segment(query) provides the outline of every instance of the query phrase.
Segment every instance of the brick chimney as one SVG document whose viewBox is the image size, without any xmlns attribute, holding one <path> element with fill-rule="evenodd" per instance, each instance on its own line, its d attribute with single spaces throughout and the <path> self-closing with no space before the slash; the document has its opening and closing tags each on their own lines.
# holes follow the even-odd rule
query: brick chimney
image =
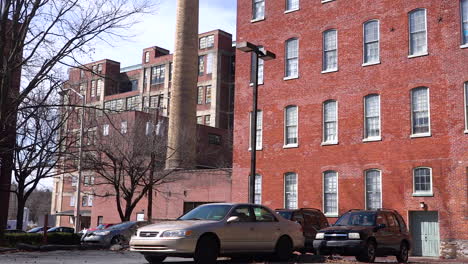
<svg viewBox="0 0 468 264">
<path fill-rule="evenodd" d="M 188 169 L 195 168 L 196 164 L 196 98 L 198 71 L 198 30 L 199 8 L 199 0 L 177 0 L 176 23 L 176 34 L 173 67 L 173 74 L 170 103 L 168 139 L 168 146 L 166 166 L 167 169 Z"/>
</svg>

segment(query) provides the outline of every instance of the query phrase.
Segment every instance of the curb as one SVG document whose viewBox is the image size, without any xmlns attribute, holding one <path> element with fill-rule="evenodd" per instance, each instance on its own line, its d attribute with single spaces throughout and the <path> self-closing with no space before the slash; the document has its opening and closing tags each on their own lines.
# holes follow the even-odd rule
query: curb
<svg viewBox="0 0 468 264">
<path fill-rule="evenodd" d="M 32 251 L 47 251 L 66 250 L 77 250 L 86 249 L 78 245 L 48 245 L 38 246 L 20 243 L 17 244 L 17 249 L 19 250 Z"/>
</svg>

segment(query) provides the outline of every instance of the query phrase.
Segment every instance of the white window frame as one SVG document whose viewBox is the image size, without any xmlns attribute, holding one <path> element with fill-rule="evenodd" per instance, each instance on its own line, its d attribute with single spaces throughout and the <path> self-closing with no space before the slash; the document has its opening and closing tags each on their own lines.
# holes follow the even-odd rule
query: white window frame
<svg viewBox="0 0 468 264">
<path fill-rule="evenodd" d="M 468 134 L 468 81 L 464 83 L 464 105 L 465 123 L 465 129 L 464 133 L 467 134 Z"/>
<path fill-rule="evenodd" d="M 299 145 L 299 107 L 296 105 L 289 105 L 284 108 L 284 144 L 283 148 L 297 148 Z M 287 126 L 288 128 L 287 121 L 287 109 L 291 107 L 295 107 L 296 109 L 296 117 L 297 121 L 296 126 L 296 134 L 297 142 L 295 143 L 287 143 Z"/>
<path fill-rule="evenodd" d="M 266 7 L 266 0 L 252 0 L 252 7 L 251 22 L 253 22 L 260 21 L 265 19 Z M 263 2 L 263 16 L 256 17 L 257 12 L 256 12 L 257 10 L 255 6 L 256 6 L 256 3 L 261 3 L 259 2 Z"/>
<path fill-rule="evenodd" d="M 76 206 L 76 197 L 74 194 L 70 196 L 70 201 L 69 205 L 73 207 Z"/>
<path fill-rule="evenodd" d="M 287 80 L 299 78 L 299 74 L 300 68 L 299 61 L 300 47 L 299 38 L 291 38 L 285 41 L 285 50 L 284 73 L 284 80 Z M 292 42 L 290 41 L 297 41 L 297 56 L 295 57 L 289 58 L 288 55 L 288 43 Z M 288 75 L 288 61 L 290 61 L 291 60 L 297 60 L 297 73 L 294 75 Z"/>
<path fill-rule="evenodd" d="M 262 203 L 262 175 L 258 174 L 255 175 L 254 184 L 254 192 L 255 196 L 254 203 L 257 204 L 261 205 Z"/>
<path fill-rule="evenodd" d="M 103 133 L 102 131 L 103 135 L 104 136 L 108 136 L 109 134 L 109 124 L 104 124 L 103 127 Z"/>
<path fill-rule="evenodd" d="M 257 110 L 257 125 L 256 136 L 259 130 L 260 132 L 260 134 L 258 138 L 257 136 L 256 146 L 256 150 L 262 150 L 263 148 L 263 111 L 261 110 Z M 252 112 L 249 112 L 249 151 L 251 151 L 251 131 Z M 259 139 L 260 137 L 260 141 Z"/>
<path fill-rule="evenodd" d="M 382 181 L 383 177 L 382 176 L 382 172 L 380 169 L 372 168 L 364 171 L 364 193 L 365 209 L 368 210 L 371 210 L 369 209 L 368 209 L 367 198 L 367 173 L 371 171 L 377 171 L 379 172 L 380 182 L 380 187 L 379 185 L 380 191 L 380 208 L 384 207 L 383 206 L 383 198 L 382 200 L 383 194 Z"/>
<path fill-rule="evenodd" d="M 337 72 L 339 68 L 339 52 L 338 45 L 339 47 L 338 38 L 338 30 L 336 29 L 328 29 L 322 33 L 322 72 L 320 73 L 324 73 Z M 336 68 L 332 68 L 328 69 L 325 68 L 326 62 L 326 52 L 334 51 L 332 50 L 325 50 L 325 35 L 329 32 L 333 32 L 333 30 L 336 34 L 335 35 L 336 46 L 334 50 L 335 52 L 336 50 Z"/>
<path fill-rule="evenodd" d="M 339 126 L 338 105 L 338 101 L 336 100 L 330 99 L 332 100 L 328 100 L 322 103 L 322 141 L 321 145 L 335 145 L 339 143 Z M 326 141 L 326 135 L 325 116 L 325 105 L 330 102 L 335 102 L 336 106 L 335 111 L 336 121 L 336 140 L 332 141 Z"/>
<path fill-rule="evenodd" d="M 463 9 L 463 4 L 464 2 L 467 6 L 468 4 L 468 0 L 461 0 L 460 3 L 460 15 L 461 33 L 461 48 L 468 48 L 468 36 L 465 37 L 464 30 L 464 23 L 467 23 L 468 25 L 468 21 L 463 21 L 463 14 L 464 16 Z M 467 19 L 468 18 L 468 14 L 466 14 Z"/>
<path fill-rule="evenodd" d="M 297 7 L 293 8 L 289 8 L 289 4 L 291 0 L 285 0 L 285 12 L 283 13 L 288 13 L 296 11 L 300 9 L 300 0 L 297 0 Z"/>
<path fill-rule="evenodd" d="M 285 210 L 286 209 L 296 209 L 298 208 L 299 200 L 299 189 L 298 174 L 294 172 L 288 172 L 283 175 L 283 190 L 284 202 L 283 202 Z M 289 175 L 295 175 L 296 186 L 296 190 L 295 194 L 296 198 L 296 204 L 295 208 L 288 208 L 287 205 L 287 201 L 286 196 L 287 198 L 286 189 L 286 177 Z"/>
<path fill-rule="evenodd" d="M 430 137 L 431 135 L 431 113 L 430 108 L 431 110 L 430 99 L 430 90 L 428 87 L 420 86 L 422 87 L 417 87 L 410 90 L 410 99 L 411 103 L 410 107 L 411 113 L 411 138 L 424 137 Z M 413 110 L 414 106 L 413 101 L 413 91 L 422 88 L 427 89 L 428 109 L 428 132 L 420 133 L 414 133 Z"/>
<path fill-rule="evenodd" d="M 363 141 L 365 142 L 372 141 L 380 141 L 381 139 L 382 132 L 381 113 L 381 99 L 380 94 L 369 94 L 364 97 L 364 110 L 363 108 L 364 116 L 364 125 L 363 123 L 364 129 L 364 137 Z M 368 136 L 367 125 L 367 110 L 366 112 L 367 101 L 366 99 L 371 96 L 377 96 L 378 98 L 378 103 L 379 111 L 378 116 L 379 114 L 379 135 L 377 136 Z"/>
<path fill-rule="evenodd" d="M 88 196 L 88 207 L 92 207 L 93 205 L 94 196 L 91 194 L 89 195 Z"/>
<path fill-rule="evenodd" d="M 121 124 L 121 128 L 120 130 L 121 134 L 126 134 L 128 131 L 128 125 L 127 121 L 122 121 Z"/>
<path fill-rule="evenodd" d="M 211 53 L 207 54 L 206 70 L 206 74 L 212 74 L 213 72 L 214 55 L 214 53 Z"/>
<path fill-rule="evenodd" d="M 148 63 L 150 59 L 150 53 L 151 52 L 147 51 L 145 53 L 145 63 Z"/>
<path fill-rule="evenodd" d="M 327 170 L 322 173 L 322 206 L 324 214 L 327 217 L 338 217 L 339 213 L 339 175 L 337 171 L 331 170 Z M 336 212 L 328 212 L 326 211 L 325 202 L 325 175 L 330 172 L 334 172 L 336 177 L 336 184 L 337 182 L 336 190 L 337 210 Z"/>
<path fill-rule="evenodd" d="M 427 9 L 423 8 L 416 8 L 408 13 L 408 45 L 409 49 L 408 51 L 409 53 L 408 58 L 412 58 L 417 57 L 424 56 L 429 54 L 429 49 L 428 44 L 429 46 L 428 39 L 428 26 L 427 13 Z M 411 28 L 411 15 L 416 12 L 421 10 L 424 11 L 425 23 L 425 33 L 426 49 L 424 52 L 420 53 L 413 54 L 412 52 L 411 35 L 412 37 Z"/>
<path fill-rule="evenodd" d="M 432 168 L 428 167 L 417 167 L 413 169 L 413 181 L 412 179 L 413 187 L 413 192 L 412 196 L 417 196 L 421 197 L 426 196 L 433 196 L 433 179 Z M 430 182 L 430 191 L 416 191 L 415 174 L 415 173 L 417 169 L 427 169 L 429 170 Z"/>
<path fill-rule="evenodd" d="M 372 19 L 363 23 L 363 62 L 362 66 L 368 66 L 378 64 L 380 64 L 380 50 L 381 52 L 380 45 L 380 21 L 377 19 Z M 366 25 L 373 22 L 376 22 L 377 24 L 377 41 L 376 41 L 378 44 L 378 57 L 377 61 L 371 61 L 373 62 L 366 61 L 366 43 L 367 45 L 366 38 Z"/>
</svg>

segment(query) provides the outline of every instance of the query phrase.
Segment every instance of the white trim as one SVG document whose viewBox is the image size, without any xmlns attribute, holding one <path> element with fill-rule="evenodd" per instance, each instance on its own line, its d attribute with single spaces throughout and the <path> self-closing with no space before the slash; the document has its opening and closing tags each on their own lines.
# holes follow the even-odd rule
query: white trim
<svg viewBox="0 0 468 264">
<path fill-rule="evenodd" d="M 431 136 L 431 112 L 430 95 L 430 91 L 429 87 L 421 86 L 413 88 L 410 91 L 410 102 L 411 122 L 410 126 L 411 130 L 411 133 L 410 138 L 429 137 Z M 418 88 L 423 88 L 427 89 L 428 109 L 428 122 L 429 132 L 415 134 L 414 132 L 413 121 L 413 91 L 416 89 L 420 89 Z"/>
<path fill-rule="evenodd" d="M 464 133 L 467 133 L 468 135 L 468 99 L 467 101 L 468 95 L 468 81 L 466 82 L 465 82 L 463 86 L 464 94 L 464 104 L 465 122 L 465 129 Z"/>
<path fill-rule="evenodd" d="M 336 69 L 331 69 L 323 71 L 320 72 L 323 74 L 335 72 L 338 72 L 338 68 L 334 68 Z"/>
<path fill-rule="evenodd" d="M 284 77 L 283 80 L 288 80 L 297 79 L 300 77 L 298 76 L 290 76 L 288 77 Z"/>
<path fill-rule="evenodd" d="M 361 141 L 366 142 L 373 142 L 382 141 L 382 139 L 379 135 L 379 137 L 373 137 L 365 138 Z"/>
<path fill-rule="evenodd" d="M 291 172 L 289 172 L 283 173 L 283 207 L 286 209 L 288 209 L 286 205 L 286 176 L 289 174 L 294 174 L 296 177 L 296 208 L 294 209 L 298 209 L 299 207 L 299 186 L 298 177 L 298 173 L 289 171 Z"/>
<path fill-rule="evenodd" d="M 408 57 L 409 59 L 414 58 L 427 56 L 430 54 L 427 52 L 423 53 L 411 55 L 408 55 Z"/>
<path fill-rule="evenodd" d="M 299 9 L 301 8 L 295 8 L 297 9 L 285 10 L 284 13 L 285 14 L 291 13 L 297 11 L 301 10 Z"/>
<path fill-rule="evenodd" d="M 459 5 L 460 11 L 460 20 L 461 38 L 461 44 L 460 48 L 465 49 L 463 48 L 468 48 L 468 39 L 465 40 L 465 36 L 463 30 L 464 30 L 463 21 L 463 1 L 467 1 L 467 6 L 468 4 L 468 0 L 461 0 L 460 3 L 460 7 Z M 466 40 L 466 44 L 465 42 Z M 467 15 L 468 17 L 468 14 Z"/>
<path fill-rule="evenodd" d="M 421 167 L 417 167 L 413 168 L 412 179 L 413 191 L 412 196 L 422 197 L 425 196 L 434 196 L 433 191 L 433 180 L 432 169 L 433 168 L 429 167 L 419 166 Z M 416 192 L 415 187 L 415 171 L 418 169 L 429 169 L 430 177 L 430 191 L 426 192 L 427 191 L 422 191 Z"/>
<path fill-rule="evenodd" d="M 381 117 L 381 103 L 380 94 L 376 93 L 372 93 L 367 95 L 363 97 L 364 103 L 363 105 L 364 107 L 363 111 L 364 115 L 364 120 L 363 124 L 364 128 L 363 142 L 376 141 L 380 141 L 381 139 L 382 132 Z M 366 116 L 367 115 L 366 108 L 366 98 L 371 95 L 375 95 L 378 97 L 379 115 L 379 136 L 370 137 L 366 137 L 367 133 Z"/>
<path fill-rule="evenodd" d="M 381 64 L 381 61 L 380 60 L 376 62 L 367 63 L 363 63 L 361 66 L 365 67 L 375 65 Z"/>
<path fill-rule="evenodd" d="M 297 148 L 300 146 L 297 144 L 286 144 L 288 145 L 283 145 L 284 150 L 285 149 L 290 148 Z"/>
<path fill-rule="evenodd" d="M 322 146 L 337 145 L 340 143 L 337 141 L 333 142 L 322 142 L 321 145 Z"/>
<path fill-rule="evenodd" d="M 338 110 L 339 106 L 338 105 L 338 101 L 334 99 L 330 99 L 325 101 L 322 103 L 322 141 L 321 145 L 323 146 L 328 145 L 334 145 L 338 144 L 339 140 L 339 122 L 338 124 L 339 119 Z M 332 101 L 336 103 L 335 116 L 336 114 L 336 140 L 334 141 L 325 141 L 325 104 L 328 102 L 332 102 Z"/>
<path fill-rule="evenodd" d="M 468 48 L 468 42 L 467 44 L 462 45 L 459 47 L 463 49 Z"/>
<path fill-rule="evenodd" d="M 339 175 L 337 171 L 331 170 L 327 170 L 323 172 L 322 173 L 322 209 L 326 217 L 338 217 L 339 215 Z M 336 189 L 337 205 L 337 209 L 336 213 L 327 213 L 325 209 L 325 186 L 325 173 L 327 172 L 335 172 L 336 176 L 337 187 Z"/>
<path fill-rule="evenodd" d="M 425 8 L 415 8 L 408 13 L 408 49 L 409 47 L 408 54 L 408 58 L 412 58 L 417 57 L 424 56 L 428 55 L 429 51 L 428 34 L 428 26 L 427 13 L 427 9 Z M 419 10 L 424 10 L 425 24 L 425 30 L 426 46 L 426 50 L 424 53 L 416 54 L 411 54 L 411 14 Z"/>
<path fill-rule="evenodd" d="M 380 21 L 377 19 L 371 19 L 366 21 L 365 21 L 362 26 L 363 26 L 363 35 L 362 40 L 363 62 L 362 66 L 368 66 L 373 65 L 380 64 L 381 51 L 380 42 L 381 44 L 380 38 L 381 40 L 380 29 Z M 378 41 L 377 39 L 378 45 L 378 50 L 379 52 L 378 61 L 374 62 L 365 62 L 366 56 L 366 52 L 365 54 L 366 49 L 365 48 L 366 44 L 365 40 L 365 28 L 366 24 L 376 21 L 378 26 L 377 28 L 378 30 Z"/>
<path fill-rule="evenodd" d="M 284 135 L 283 140 L 283 148 L 297 148 L 299 144 L 299 107 L 296 105 L 288 105 L 284 107 L 283 112 L 284 112 L 283 117 L 283 133 Z M 296 117 L 297 121 L 296 126 L 296 131 L 297 143 L 293 143 L 287 144 L 287 128 L 286 130 L 287 124 L 287 108 L 290 107 L 296 107 Z"/>
<path fill-rule="evenodd" d="M 251 23 L 254 23 L 265 20 L 265 17 L 261 18 L 259 18 L 250 20 Z"/>
<path fill-rule="evenodd" d="M 432 136 L 430 132 L 428 133 L 424 133 L 414 134 L 410 135 L 410 138 L 417 138 L 430 137 Z"/>
<path fill-rule="evenodd" d="M 321 2 L 322 4 L 334 1 L 336 0 L 322 0 Z"/>
<path fill-rule="evenodd" d="M 367 203 L 367 172 L 371 171 L 375 171 L 374 170 L 379 172 L 380 180 L 380 208 L 384 207 L 383 206 L 383 189 L 382 187 L 383 183 L 382 170 L 375 168 L 369 168 L 371 169 L 366 169 L 364 172 L 364 199 L 365 205 L 364 209 L 367 210 L 368 210 Z"/>
</svg>

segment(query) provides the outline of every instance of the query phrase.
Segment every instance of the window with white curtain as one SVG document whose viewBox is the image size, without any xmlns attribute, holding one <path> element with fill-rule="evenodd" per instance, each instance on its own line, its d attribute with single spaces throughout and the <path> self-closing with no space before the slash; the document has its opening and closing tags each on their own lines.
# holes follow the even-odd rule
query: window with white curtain
<svg viewBox="0 0 468 264">
<path fill-rule="evenodd" d="M 264 19 L 265 13 L 265 0 L 252 0 L 252 20 L 257 20 Z"/>
<path fill-rule="evenodd" d="M 257 150 L 261 150 L 262 148 L 262 133 L 263 119 L 263 112 L 260 110 L 258 110 L 257 113 L 257 120 L 256 139 L 256 148 Z M 250 135 L 252 134 L 249 134 L 249 149 L 251 145 L 251 140 Z M 252 111 L 250 114 L 250 122 L 252 119 Z M 250 130 L 248 131 L 251 131 L 251 127 Z"/>
<path fill-rule="evenodd" d="M 298 77 L 298 62 L 299 44 L 298 39 L 294 38 L 286 41 L 285 54 L 285 78 L 293 78 Z"/>
<path fill-rule="evenodd" d="M 423 55 L 427 54 L 428 49 L 427 46 L 427 34 L 426 13 L 426 9 L 417 9 L 409 13 L 409 19 L 410 49 L 410 55 L 412 56 Z"/>
<path fill-rule="evenodd" d="M 254 190 L 255 196 L 254 203 L 257 204 L 261 204 L 262 202 L 262 176 L 258 174 L 256 176 L 255 174 L 254 185 Z"/>
<path fill-rule="evenodd" d="M 412 112 L 412 135 L 425 134 L 430 134 L 430 124 L 429 101 L 429 89 L 425 87 L 420 87 L 412 90 L 411 94 Z"/>
<path fill-rule="evenodd" d="M 372 20 L 364 24 L 364 64 L 378 63 L 380 60 L 380 55 L 379 40 L 380 36 L 379 27 L 379 20 Z"/>
<path fill-rule="evenodd" d="M 323 175 L 323 188 L 324 192 L 323 197 L 323 203 L 324 214 L 329 215 L 338 215 L 338 176 L 336 171 L 326 171 Z"/>
<path fill-rule="evenodd" d="M 432 187 L 432 172 L 431 168 L 419 167 L 421 168 L 415 168 L 413 172 L 414 181 L 413 184 L 413 190 L 414 188 L 413 194 L 418 196 L 431 195 L 433 194 Z"/>
<path fill-rule="evenodd" d="M 338 123 L 337 102 L 334 100 L 330 100 L 323 103 L 323 143 L 337 143 L 338 141 Z"/>
<path fill-rule="evenodd" d="M 365 127 L 364 132 L 365 130 L 364 137 L 366 139 L 380 139 L 381 135 L 380 120 L 380 96 L 376 94 L 366 95 L 364 102 L 365 106 L 364 108 L 365 114 L 365 121 L 364 125 Z"/>
<path fill-rule="evenodd" d="M 338 47 L 337 38 L 337 30 L 331 29 L 333 30 L 328 30 L 323 33 L 323 70 L 324 72 L 331 71 L 336 71 L 338 68 L 338 62 L 337 45 Z"/>
<path fill-rule="evenodd" d="M 299 8 L 299 0 L 286 0 L 286 11 L 291 11 L 298 10 Z"/>
<path fill-rule="evenodd" d="M 369 210 L 374 210 L 380 208 L 382 208 L 381 189 L 381 173 L 380 171 L 375 169 L 370 169 L 372 170 L 368 170 L 365 172 L 366 196 L 366 209 Z"/>
<path fill-rule="evenodd" d="M 286 173 L 284 177 L 284 181 L 285 187 L 284 185 L 285 197 L 285 208 L 288 209 L 297 209 L 298 205 L 298 191 L 297 174 L 295 173 Z"/>
<path fill-rule="evenodd" d="M 462 27 L 461 25 L 462 31 L 462 44 L 464 45 L 468 45 L 468 0 L 462 0 L 461 3 L 461 9 Z"/>
<path fill-rule="evenodd" d="M 289 106 L 285 108 L 285 145 L 288 146 L 297 146 L 298 142 L 298 115 L 297 106 Z"/>
</svg>

